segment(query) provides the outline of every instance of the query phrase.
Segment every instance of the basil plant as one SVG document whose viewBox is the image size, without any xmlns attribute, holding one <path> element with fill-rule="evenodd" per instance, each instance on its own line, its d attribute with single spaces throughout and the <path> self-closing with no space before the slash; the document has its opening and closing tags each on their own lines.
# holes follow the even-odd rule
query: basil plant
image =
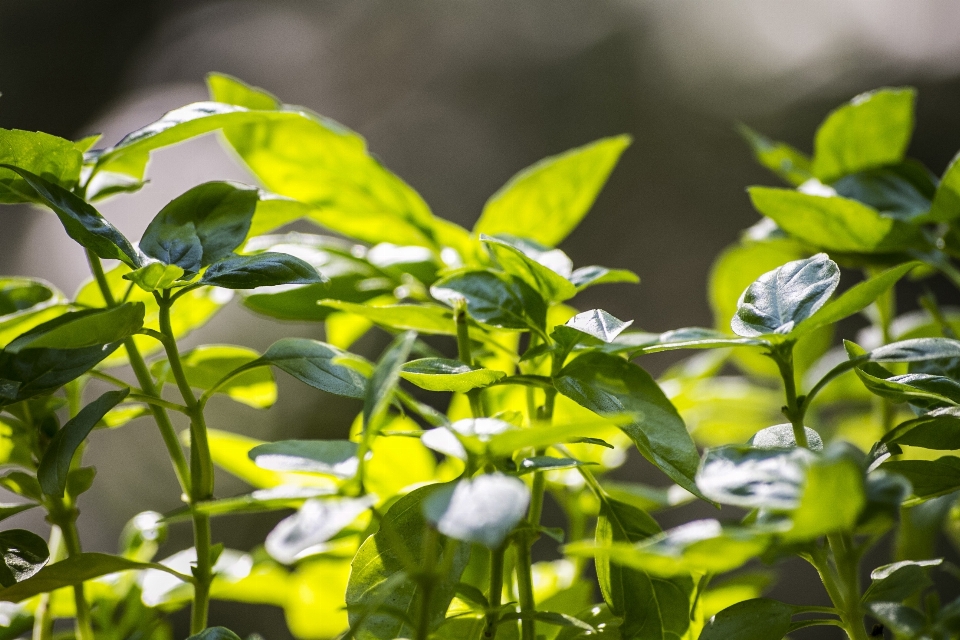
<svg viewBox="0 0 960 640">
<path fill-rule="evenodd" d="M 913 128 L 914 91 L 888 88 L 859 96 L 830 114 L 815 134 L 812 157 L 743 127 L 756 158 L 786 184 L 748 190 L 761 219 L 717 259 L 708 282 L 716 325 L 647 333 L 601 309 L 578 309 L 571 302 L 588 286 L 638 283 L 637 275 L 614 266 L 576 265 L 558 246 L 585 216 L 631 139 L 606 137 L 523 169 L 488 200 L 471 230 L 437 216 L 414 190 L 375 159 L 356 132 L 236 79 L 210 75 L 210 101 L 187 105 L 103 148 L 97 136 L 75 142 L 42 133 L 0 129 L 0 203 L 28 203 L 52 212 L 86 253 L 91 278 L 72 296 L 37 278 L 11 275 L 0 283 L 0 484 L 18 500 L 0 506 L 0 520 L 37 508 L 51 525 L 47 538 L 19 528 L 0 531 L 0 638 L 172 639 L 171 612 L 189 608 L 191 639 L 239 639 L 208 619 L 211 599 L 282 608 L 291 634 L 302 639 L 577 640 L 600 635 L 614 640 L 778 640 L 809 626 L 832 626 L 852 640 L 880 637 L 946 639 L 960 635 L 959 570 L 942 557 L 941 535 L 960 545 L 960 310 L 942 307 L 929 291 L 905 314 L 896 297 L 897 282 L 938 277 L 960 288 L 960 162 L 939 177 L 905 154 Z M 184 501 L 175 512 L 132 514 L 115 555 L 83 551 L 77 533 L 78 499 L 97 479 L 82 457 L 93 429 L 115 429 L 141 418 L 156 424 Z M 96 203 L 141 189 L 152 151 L 212 132 L 249 170 L 253 184 L 208 181 L 164 205 L 139 239 L 126 237 L 96 210 Z M 352 400 L 358 412 L 348 439 L 262 441 L 207 428 L 208 400 L 219 395 L 262 412 L 277 402 L 276 375 Z M 260 353 L 244 345 L 179 346 L 192 331 L 210 322 L 233 295 L 251 312 L 274 320 L 322 323 L 325 341 L 290 335 Z M 273 511 L 286 515 L 255 549 L 228 549 L 211 536 L 211 519 Z M 820 605 L 764 598 L 788 558 L 801 558 L 824 584 Z M 657 380 L 639 364 L 649 353 L 694 350 Z M 610 472 L 627 463 L 657 469 L 657 486 L 614 480 Z M 390 343 L 375 361 L 348 350 L 371 330 L 388 334 Z M 663 531 L 655 516 L 669 509 L 713 515 Z M 216 491 L 215 466 L 245 481 L 251 491 L 231 496 Z M 194 545 L 171 552 L 164 544 L 168 528 L 190 525 Z M 834 335 L 859 313 L 867 327 L 855 335 Z M 562 514 L 563 527 L 545 526 L 544 505 Z M 866 565 L 876 545 L 890 564 Z M 557 557 L 534 563 L 533 544 Z M 294 221 L 315 232 L 283 232 Z"/>
</svg>

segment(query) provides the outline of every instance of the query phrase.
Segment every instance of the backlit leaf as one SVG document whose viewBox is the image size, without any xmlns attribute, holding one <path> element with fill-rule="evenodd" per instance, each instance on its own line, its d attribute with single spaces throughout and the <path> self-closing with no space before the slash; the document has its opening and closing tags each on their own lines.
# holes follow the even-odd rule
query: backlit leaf
<svg viewBox="0 0 960 640">
<path fill-rule="evenodd" d="M 205 391 L 210 390 L 233 370 L 257 360 L 260 356 L 256 351 L 243 347 L 227 345 L 204 345 L 183 353 L 181 359 L 184 372 L 191 387 Z M 226 395 L 236 401 L 255 408 L 268 408 L 276 401 L 277 393 L 276 384 L 271 371 L 264 367 L 257 367 L 241 373 L 218 387 L 218 392 Z M 150 369 L 156 379 L 166 383 L 177 383 L 166 358 L 152 363 Z"/>
<path fill-rule="evenodd" d="M 405 364 L 400 374 L 402 378 L 421 388 L 432 391 L 443 391 L 465 393 L 473 389 L 485 387 L 503 378 L 507 374 L 503 372 L 489 369 L 472 367 L 457 360 L 438 358 L 424 358 L 411 361 Z"/>
<path fill-rule="evenodd" d="M 82 154 L 71 141 L 41 132 L 32 132 L 14 129 L 0 129 L 0 164 L 14 165 L 67 190 L 73 189 L 79 178 L 82 161 Z M 37 196 L 34 190 L 22 177 L 7 169 L 0 169 L 0 203 L 12 203 L 36 201 Z"/>
</svg>

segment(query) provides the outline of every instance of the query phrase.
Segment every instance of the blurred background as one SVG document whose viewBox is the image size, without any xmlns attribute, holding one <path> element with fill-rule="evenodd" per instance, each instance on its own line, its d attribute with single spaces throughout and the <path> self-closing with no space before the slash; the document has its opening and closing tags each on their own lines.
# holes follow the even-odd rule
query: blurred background
<svg viewBox="0 0 960 640">
<path fill-rule="evenodd" d="M 861 91 L 887 85 L 914 85 L 919 91 L 916 134 L 909 152 L 939 175 L 960 146 L 960 4 L 952 0 L 808 0 L 774 4 L 765 0 L 523 0 L 356 0 L 352 2 L 321 0 L 0 0 L 0 127 L 47 131 L 71 139 L 103 132 L 105 145 L 182 104 L 205 99 L 204 74 L 226 72 L 341 122 L 365 136 L 373 152 L 424 196 L 436 213 L 470 227 L 489 196 L 518 170 L 545 156 L 622 131 L 635 139 L 581 230 L 561 246 L 577 263 L 629 268 L 641 275 L 642 285 L 592 289 L 577 300 L 581 308 L 601 307 L 648 330 L 712 324 L 704 282 L 715 255 L 758 219 L 745 196 L 746 185 L 777 181 L 757 165 L 734 129 L 737 121 L 810 152 L 813 131 L 829 110 Z M 115 432 L 96 432 L 86 460 L 100 468 L 98 482 L 82 503 L 81 532 L 86 549 L 113 551 L 121 526 L 140 509 L 169 510 L 178 506 L 176 485 L 153 424 L 143 419 Z M 186 188 L 211 179 L 251 179 L 210 136 L 154 154 L 146 189 L 102 204 L 101 211 L 127 234 L 138 237 L 154 213 Z M 284 376 L 278 405 L 266 413 L 214 399 L 212 426 L 268 440 L 283 437 L 343 437 L 357 407 L 343 400 L 310 392 Z M 83 253 L 63 233 L 54 217 L 23 207 L 0 208 L 0 273 L 42 276 L 70 293 L 87 277 Z M 239 342 L 261 350 L 282 335 L 321 336 L 319 326 L 276 324 L 232 305 L 219 317 L 218 329 L 197 331 L 188 342 Z M 213 621 L 275 640 L 288 637 L 277 609 L 217 604 Z M 277 519 L 240 518 L 217 521 L 215 535 L 229 546 L 246 550 L 261 540 Z M 785 587 L 773 594 L 794 601 L 826 598 L 810 568 L 790 565 Z M 189 545 L 189 530 L 174 530 L 167 552 Z M 241 483 L 218 476 L 218 495 L 240 493 Z M 372 334 L 358 348 L 373 355 L 385 342 Z M 17 524 L 42 529 L 46 525 L 25 513 Z"/>
</svg>

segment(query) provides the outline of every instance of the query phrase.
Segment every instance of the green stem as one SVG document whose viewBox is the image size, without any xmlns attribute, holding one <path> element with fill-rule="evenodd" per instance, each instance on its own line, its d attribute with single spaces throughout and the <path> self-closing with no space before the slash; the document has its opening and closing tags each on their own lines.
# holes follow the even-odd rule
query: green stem
<svg viewBox="0 0 960 640">
<path fill-rule="evenodd" d="M 43 593 L 34 615 L 35 619 L 32 636 L 32 640 L 53 640 L 53 619 L 50 593 Z M 60 561 L 65 552 L 62 533 L 60 527 L 54 526 L 51 530 L 48 545 L 50 553 L 50 562 Z"/>
<path fill-rule="evenodd" d="M 488 600 L 489 607 L 486 614 L 486 621 L 483 636 L 487 639 L 495 638 L 502 599 L 503 585 L 504 556 L 505 550 L 503 546 L 491 552 L 490 574 Z"/>
<path fill-rule="evenodd" d="M 461 302 L 455 305 L 454 314 L 457 333 L 458 357 L 461 362 L 473 367 L 473 361 L 471 344 L 469 334 L 468 316 L 465 302 Z M 467 394 L 473 416 L 479 418 L 485 415 L 480 389 L 471 389 Z"/>
<path fill-rule="evenodd" d="M 434 587 L 437 577 L 435 573 L 437 537 L 437 531 L 428 524 L 424 538 L 421 557 L 421 564 L 422 570 L 420 577 L 421 594 L 419 615 L 417 623 L 415 640 L 427 640 L 430 630 L 431 606 Z"/>
<path fill-rule="evenodd" d="M 84 594 L 84 586 L 81 582 L 73 587 L 76 610 L 76 631 L 78 640 L 95 640 L 90 615 L 89 607 Z M 72 517 L 68 517 L 58 525 L 62 533 L 65 546 L 67 550 L 68 557 L 73 557 L 81 554 L 81 547 L 75 523 L 76 512 L 74 509 Z"/>
<path fill-rule="evenodd" d="M 195 546 L 197 553 L 197 563 L 194 573 L 195 580 L 194 587 L 194 597 L 191 615 L 191 634 L 196 634 L 206 629 L 209 608 L 210 588 L 212 580 L 211 537 L 210 516 L 194 512 L 193 523 Z"/>
<path fill-rule="evenodd" d="M 838 608 L 846 630 L 851 640 L 867 640 L 868 636 L 863 621 L 863 613 L 860 606 L 861 593 L 859 575 L 859 555 L 854 548 L 852 537 L 848 534 L 833 534 L 828 536 L 828 542 L 833 553 L 837 572 L 840 578 L 840 587 L 842 598 L 842 603 L 835 602 Z"/>
<path fill-rule="evenodd" d="M 779 369 L 784 385 L 786 404 L 783 408 L 783 413 L 791 422 L 798 447 L 809 448 L 804 425 L 804 412 L 797 395 L 793 357 L 793 342 L 787 342 L 772 348 L 769 355 L 773 358 Z"/>
<path fill-rule="evenodd" d="M 517 543 L 517 564 L 516 569 L 520 610 L 522 614 L 526 614 L 521 620 L 521 640 L 536 640 L 536 630 L 535 621 L 532 617 L 536 609 L 533 591 L 531 546 L 530 541 L 524 537 Z"/>
</svg>

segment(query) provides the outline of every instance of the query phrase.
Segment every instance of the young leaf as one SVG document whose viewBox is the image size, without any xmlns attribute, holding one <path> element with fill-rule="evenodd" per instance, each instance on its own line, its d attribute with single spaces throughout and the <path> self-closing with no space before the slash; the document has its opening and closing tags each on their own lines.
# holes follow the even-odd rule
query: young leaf
<svg viewBox="0 0 960 640">
<path fill-rule="evenodd" d="M 427 525 L 422 510 L 425 499 L 436 491 L 437 486 L 425 486 L 417 489 L 399 499 L 386 513 L 378 531 L 364 542 L 354 557 L 346 594 L 350 623 L 358 640 L 390 640 L 412 636 L 416 632 L 408 624 L 384 611 L 380 605 L 386 605 L 400 611 L 411 611 L 421 603 L 422 588 L 419 582 L 408 578 L 405 572 L 410 558 L 416 561 L 423 557 L 425 544 L 436 545 L 432 555 L 437 558 L 437 566 L 450 568 L 433 583 L 428 619 L 430 628 L 436 628 L 442 622 L 470 556 L 470 546 L 463 544 L 445 544 L 435 536 L 424 536 Z M 365 614 L 359 610 L 369 605 L 373 610 Z"/>
<path fill-rule="evenodd" d="M 204 273 L 199 283 L 233 289 L 253 289 L 259 287 L 295 284 L 308 284 L 319 283 L 324 280 L 311 265 L 296 257 L 288 254 L 272 252 L 266 252 L 253 255 L 231 255 L 212 264 Z"/>
<path fill-rule="evenodd" d="M 643 369 L 618 357 L 602 353 L 593 352 L 581 355 L 565 366 L 554 380 L 555 387 L 564 395 L 599 415 L 612 416 L 630 414 L 634 416 L 633 421 L 625 425 L 618 425 L 633 441 L 642 454 L 681 486 L 695 494 L 700 495 L 693 481 L 699 462 L 699 455 L 682 419 L 651 376 Z"/>
<path fill-rule="evenodd" d="M 882 89 L 862 94 L 830 113 L 817 131 L 814 142 L 813 173 L 823 182 L 831 182 L 842 176 L 864 170 L 896 163 L 902 160 L 910 140 L 914 123 L 913 114 L 916 90 L 905 88 L 894 89 Z"/>
<path fill-rule="evenodd" d="M 45 348 L 52 349 L 81 349 L 86 347 L 101 346 L 121 341 L 131 336 L 143 327 L 145 308 L 143 304 L 138 302 L 130 302 L 108 309 L 91 309 L 66 313 L 54 319 L 39 325 L 15 339 L 6 347 L 7 351 L 15 354 L 25 350 Z"/>
<path fill-rule="evenodd" d="M 406 361 L 416 339 L 416 332 L 407 332 L 394 339 L 384 352 L 376 364 L 372 374 L 367 381 L 364 397 L 363 416 L 363 425 L 365 430 L 379 428 L 380 421 L 387 411 L 399 381 L 401 369 Z"/>
<path fill-rule="evenodd" d="M 310 386 L 338 395 L 355 398 L 364 398 L 367 378 L 352 367 L 341 363 L 351 363 L 362 362 L 358 357 L 321 342 L 299 338 L 284 338 L 274 343 L 261 357 L 259 361 L 277 367 Z"/>
<path fill-rule="evenodd" d="M 753 337 L 771 334 L 788 334 L 800 323 L 810 317 L 827 302 L 839 283 L 840 274 L 838 266 L 824 254 L 819 254 L 808 259 L 790 262 L 772 271 L 766 273 L 744 291 L 740 298 L 737 311 L 731 322 L 733 332 L 745 337 Z"/>
<path fill-rule="evenodd" d="M 358 464 L 357 454 L 358 444 L 347 440 L 287 440 L 260 445 L 251 449 L 248 454 L 250 459 L 259 467 L 274 471 L 324 473 L 343 479 L 351 478 L 355 475 Z"/>
<path fill-rule="evenodd" d="M 586 336 L 592 337 L 605 343 L 611 343 L 626 329 L 633 324 L 632 320 L 625 322 L 618 319 L 607 312 L 599 309 L 595 309 L 580 313 L 572 317 L 563 325 L 555 329 L 553 333 L 555 339 L 567 343 L 573 343 Z"/>
<path fill-rule="evenodd" d="M 44 133 L 19 130 L 0 129 L 0 165 L 14 165 L 67 190 L 72 189 L 78 182 L 82 161 L 82 152 L 70 141 Z M 21 177 L 9 170 L 0 169 L 0 203 L 17 203 L 34 201 L 38 198 L 30 185 Z"/>
<path fill-rule="evenodd" d="M 332 309 L 336 309 L 361 317 L 386 328 L 404 331 L 410 330 L 429 335 L 456 335 L 456 327 L 451 310 L 437 305 L 405 304 L 375 306 L 325 299 L 316 304 Z"/>
<path fill-rule="evenodd" d="M 738 640 L 780 640 L 790 631 L 791 619 L 796 607 L 778 601 L 765 598 L 755 598 L 735 604 L 717 613 L 705 626 L 698 640 L 726 640 L 734 638 Z"/>
<path fill-rule="evenodd" d="M 550 249 L 539 244 L 510 236 L 489 236 L 481 234 L 480 238 L 498 265 L 506 272 L 521 279 L 533 288 L 548 302 L 561 302 L 573 297 L 578 292 L 575 286 L 569 279 L 572 274 L 572 261 L 560 249 Z"/>
<path fill-rule="evenodd" d="M 514 277 L 486 271 L 462 271 L 443 278 L 432 286 L 430 290 L 434 298 L 451 305 L 454 299 L 463 298 L 466 302 L 469 315 L 475 320 L 499 328 L 543 332 L 546 324 L 546 304 L 541 296 L 524 281 Z"/>
<path fill-rule="evenodd" d="M 739 125 L 738 130 L 750 145 L 758 162 L 794 186 L 799 186 L 813 177 L 810 158 L 791 146 L 781 142 L 776 142 L 744 125 Z"/>
<path fill-rule="evenodd" d="M 619 158 L 631 141 L 628 135 L 603 139 L 543 160 L 519 172 L 487 202 L 474 228 L 474 233 L 492 235 L 505 233 L 533 240 L 547 246 L 556 246 L 576 227 L 592 205 Z"/>
<path fill-rule="evenodd" d="M 17 385 L 14 389 L 15 397 L 0 397 L 0 404 L 8 403 L 12 399 L 22 400 L 53 391 L 84 374 L 103 360 L 119 347 L 120 342 L 107 345 L 100 345 L 77 349 L 56 349 L 44 348 L 28 349 L 16 354 L 5 351 L 0 354 L 0 381 L 8 381 Z"/>
<path fill-rule="evenodd" d="M 258 200 L 257 189 L 229 182 L 209 182 L 194 187 L 167 204 L 149 224 L 140 242 L 141 251 L 165 264 L 178 266 L 188 273 L 197 273 L 204 267 L 230 256 L 245 241 Z"/>
<path fill-rule="evenodd" d="M 158 261 L 152 261 L 137 269 L 125 274 L 123 278 L 133 282 L 144 291 L 151 292 L 163 290 L 171 287 L 184 276 L 184 271 L 180 266 L 165 264 Z"/>
<path fill-rule="evenodd" d="M 748 190 L 754 206 L 758 212 L 772 219 L 788 234 L 813 246 L 828 251 L 851 253 L 895 253 L 922 245 L 922 238 L 915 227 L 891 217 L 885 217 L 871 207 L 856 201 L 836 196 L 814 195 L 791 190 L 760 187 L 752 187 Z"/>
<path fill-rule="evenodd" d="M 570 458 L 559 458 L 548 456 L 533 456 L 535 457 L 525 458 L 518 463 L 518 475 L 539 471 L 548 471 L 574 468 L 597 463 L 582 462 L 578 460 Z"/>
<path fill-rule="evenodd" d="M 197 634 L 192 635 L 186 640 L 241 640 L 241 638 L 236 634 L 228 629 L 219 626 L 208 628 Z"/>
<path fill-rule="evenodd" d="M 45 542 L 42 538 L 31 532 L 19 529 L 15 529 L 0 532 L 0 552 L 3 562 L 0 566 L 0 585 L 7 588 L 30 578 L 36 574 L 49 561 L 49 551 Z M 0 594 L 6 593 L 7 589 L 1 589 Z"/>
<path fill-rule="evenodd" d="M 95 209 L 73 193 L 30 172 L 11 165 L 0 165 L 20 175 L 38 195 L 41 201 L 56 213 L 69 236 L 101 258 L 119 260 L 134 268 L 141 266 L 141 257 L 128 240 Z"/>
<path fill-rule="evenodd" d="M 473 389 L 485 387 L 492 384 L 506 376 L 505 372 L 488 369 L 471 367 L 459 361 L 441 358 L 425 358 L 411 361 L 405 364 L 400 374 L 402 378 L 421 388 L 432 391 L 465 393 Z"/>
<path fill-rule="evenodd" d="M 423 501 L 422 506 L 424 517 L 435 526 L 440 533 L 460 541 L 481 544 L 491 549 L 499 548 L 506 538 L 525 515 L 530 499 L 530 490 L 521 480 L 500 474 L 489 474 L 435 488 Z"/>
<path fill-rule="evenodd" d="M 750 439 L 749 444 L 758 449 L 792 449 L 797 446 L 796 439 L 792 424 L 786 423 L 765 428 L 759 431 Z M 804 427 L 805 434 L 807 439 L 807 448 L 813 451 L 822 451 L 824 447 L 822 438 L 818 432 L 808 427 Z"/>
<path fill-rule="evenodd" d="M 66 488 L 68 476 L 74 455 L 89 434 L 106 413 L 120 403 L 129 394 L 129 389 L 106 392 L 93 402 L 87 405 L 62 427 L 50 441 L 38 467 L 37 477 L 44 494 L 51 497 L 62 497 Z"/>
<path fill-rule="evenodd" d="M 242 373 L 217 386 L 230 373 L 240 367 L 256 361 L 260 356 L 256 351 L 247 348 L 228 345 L 204 345 L 182 354 L 181 360 L 184 372 L 191 387 L 207 391 L 216 387 L 218 393 L 222 393 L 234 400 L 252 407 L 262 409 L 271 407 L 276 400 L 277 390 L 273 375 L 269 368 L 263 367 L 253 368 Z M 176 380 L 166 358 L 152 363 L 150 367 L 151 372 L 157 380 L 167 383 L 175 383 Z"/>
<path fill-rule="evenodd" d="M 300 554 L 327 541 L 376 503 L 376 497 L 370 495 L 359 498 L 338 498 L 312 499 L 305 502 L 295 514 L 281 521 L 268 535 L 265 541 L 265 547 L 270 556 L 283 564 L 292 564 L 297 560 Z"/>
</svg>

